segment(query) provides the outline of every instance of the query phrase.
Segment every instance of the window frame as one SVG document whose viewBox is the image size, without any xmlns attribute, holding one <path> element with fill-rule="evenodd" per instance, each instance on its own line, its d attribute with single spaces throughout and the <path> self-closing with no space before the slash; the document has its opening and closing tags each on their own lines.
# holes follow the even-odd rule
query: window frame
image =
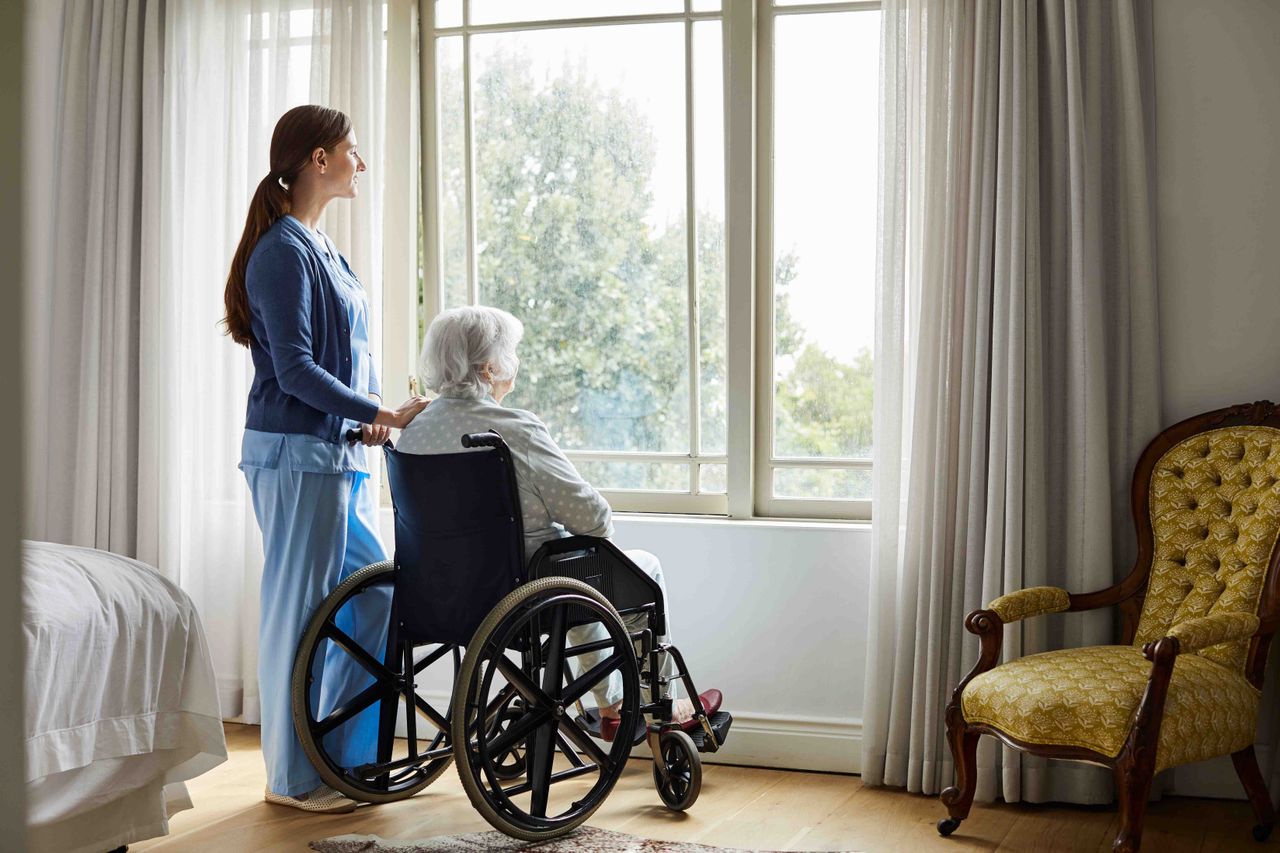
<svg viewBox="0 0 1280 853">
<path fill-rule="evenodd" d="M 468 295 L 474 304 L 477 294 L 470 38 L 475 34 L 639 23 L 684 22 L 685 49 L 686 219 L 694 223 L 693 23 L 722 20 L 725 142 L 726 452 L 705 454 L 699 450 L 698 293 L 694 239 L 687 240 L 690 404 L 690 452 L 656 453 L 565 451 L 573 461 L 681 462 L 690 466 L 690 493 L 631 490 L 601 490 L 617 511 L 750 518 L 870 520 L 870 501 L 778 498 L 772 496 L 774 470 L 785 467 L 856 469 L 870 468 L 871 460 L 793 459 L 773 455 L 773 269 L 772 172 L 773 33 L 775 16 L 880 9 L 879 0 L 813 3 L 774 7 L 772 0 L 722 0 L 720 11 L 694 12 L 692 0 L 684 0 L 683 12 L 549 19 L 478 25 L 470 23 L 470 2 L 462 0 L 462 24 L 435 29 L 435 0 L 417 0 L 419 74 L 408 96 L 422 105 L 416 121 L 422 166 L 408 165 L 420 178 L 415 210 L 406 216 L 405 193 L 386 191 L 386 222 L 417 222 L 422 229 L 421 294 L 406 288 L 385 288 L 384 361 L 390 387 L 407 385 L 415 370 L 419 319 L 429 321 L 443 309 L 443 296 L 439 265 L 441 229 L 437 188 L 440 175 L 436 38 L 461 36 L 462 53 Z M 698 494 L 702 464 L 725 464 L 727 485 L 725 494 Z M 387 236 L 383 251 L 397 253 L 399 275 L 406 271 L 404 248 L 418 241 Z M 388 113 L 396 69 L 404 69 L 388 37 Z M 388 32 L 395 31 L 392 24 L 413 0 L 388 0 Z M 397 86 L 397 103 L 404 103 L 404 86 Z M 404 137 L 400 126 L 388 139 Z M 393 269 L 388 258 L 383 265 L 390 277 Z M 392 280 L 419 281 L 416 275 Z"/>
</svg>

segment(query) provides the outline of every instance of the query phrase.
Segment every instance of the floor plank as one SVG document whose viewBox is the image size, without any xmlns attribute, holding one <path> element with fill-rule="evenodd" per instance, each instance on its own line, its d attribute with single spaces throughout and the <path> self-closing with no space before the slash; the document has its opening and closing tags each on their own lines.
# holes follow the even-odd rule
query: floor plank
<svg viewBox="0 0 1280 853">
<path fill-rule="evenodd" d="M 656 839 L 775 850 L 833 851 L 837 850 L 966 853 L 973 851 L 1108 851 L 1119 822 L 1113 807 L 1091 807 L 979 804 L 951 838 L 939 838 L 934 825 L 946 812 L 936 798 L 891 789 L 863 787 L 858 777 L 705 764 L 702 796 L 690 811 L 676 814 L 663 807 L 653 786 L 651 763 L 632 759 L 613 792 L 591 820 L 592 825 Z M 401 840 L 490 829 L 473 809 L 452 769 L 414 799 L 376 807 L 364 806 L 349 815 L 312 815 L 262 802 L 265 775 L 256 727 L 227 724 L 229 761 L 187 784 L 197 808 L 174 815 L 169 836 L 129 845 L 134 853 L 218 850 L 306 851 L 308 841 L 346 833 L 374 834 Z M 1254 822 L 1247 802 L 1168 797 L 1150 805 L 1143 848 L 1158 853 L 1220 853 L 1277 848 L 1280 836 L 1258 846 L 1248 834 Z"/>
</svg>

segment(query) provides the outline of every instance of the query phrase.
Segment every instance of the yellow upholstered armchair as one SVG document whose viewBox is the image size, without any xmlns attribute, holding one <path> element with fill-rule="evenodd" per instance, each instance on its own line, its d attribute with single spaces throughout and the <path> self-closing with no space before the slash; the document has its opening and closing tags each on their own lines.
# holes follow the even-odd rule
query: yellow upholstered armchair
<svg viewBox="0 0 1280 853">
<path fill-rule="evenodd" d="M 1046 757 L 1091 762 L 1113 768 L 1122 819 L 1113 850 L 1137 851 L 1152 777 L 1163 769 L 1229 753 L 1257 817 L 1254 838 L 1265 841 L 1276 819 L 1253 749 L 1260 693 L 1269 643 L 1280 619 L 1280 407 L 1266 401 L 1209 412 L 1174 425 L 1152 440 L 1137 464 L 1132 489 L 1132 507 L 1140 549 L 1133 571 L 1116 586 L 1084 595 L 1051 587 L 1028 588 L 1001 597 L 966 617 L 966 628 L 980 638 L 980 660 L 956 688 L 946 711 L 947 736 L 956 764 L 957 783 L 940 795 L 950 814 L 937 825 L 942 836 L 950 835 L 969 814 L 975 791 L 976 749 L 979 735 L 992 735 L 1011 747 Z M 1089 647 L 1031 655 L 999 665 L 1004 625 L 1044 614 L 1087 610 L 1118 604 L 1122 614 L 1122 645 Z"/>
</svg>

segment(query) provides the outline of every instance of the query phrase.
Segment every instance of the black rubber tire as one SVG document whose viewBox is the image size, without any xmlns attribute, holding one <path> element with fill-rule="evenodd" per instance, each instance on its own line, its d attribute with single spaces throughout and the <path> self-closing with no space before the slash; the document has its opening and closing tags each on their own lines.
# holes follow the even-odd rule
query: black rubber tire
<svg viewBox="0 0 1280 853">
<path fill-rule="evenodd" d="M 467 755 L 467 714 L 473 682 L 490 638 L 515 610 L 543 596 L 570 594 L 589 598 L 599 606 L 614 625 L 605 627 L 612 635 L 626 637 L 627 631 L 616 609 L 599 591 L 579 580 L 553 576 L 532 581 L 515 589 L 496 605 L 477 629 L 470 643 L 455 684 L 452 712 L 454 762 L 461 782 L 474 808 L 490 825 L 507 835 L 523 841 L 540 842 L 567 835 L 584 823 L 604 801 L 621 775 L 629 749 L 622 741 L 615 742 L 615 750 L 620 750 L 621 761 L 612 775 L 603 775 L 590 803 L 572 819 L 549 829 L 515 819 L 495 808 L 482 788 L 482 780 L 476 778 Z M 623 714 L 637 714 L 640 696 L 638 666 L 634 656 L 628 656 L 629 665 L 620 666 L 624 685 Z"/>
<path fill-rule="evenodd" d="M 306 682 L 312 651 L 319 640 L 321 628 L 329 616 L 361 588 L 381 582 L 390 582 L 394 567 L 393 561 L 383 561 L 362 568 L 348 576 L 318 607 L 304 632 L 295 657 L 291 681 L 291 699 L 295 731 L 306 754 L 326 785 L 355 801 L 372 803 L 389 803 L 409 798 L 426 788 L 442 775 L 452 762 L 452 754 L 432 762 L 423 778 L 414 784 L 392 792 L 377 792 L 354 786 L 334 770 L 332 764 L 322 753 L 321 747 L 311 735 L 305 711 L 305 703 L 309 701 Z M 445 733 L 444 745 L 449 745 L 451 733 Z"/>
<path fill-rule="evenodd" d="M 959 826 L 961 822 L 960 820 L 948 817 L 937 821 L 937 830 L 940 836 L 947 837 L 951 835 Z"/>
<path fill-rule="evenodd" d="M 685 811 L 695 803 L 700 793 L 702 781 L 702 770 L 700 756 L 693 741 L 686 732 L 678 729 L 670 729 L 660 734 L 659 749 L 668 774 L 665 780 L 656 763 L 653 769 L 654 783 L 660 798 L 667 808 L 677 811 Z"/>
</svg>

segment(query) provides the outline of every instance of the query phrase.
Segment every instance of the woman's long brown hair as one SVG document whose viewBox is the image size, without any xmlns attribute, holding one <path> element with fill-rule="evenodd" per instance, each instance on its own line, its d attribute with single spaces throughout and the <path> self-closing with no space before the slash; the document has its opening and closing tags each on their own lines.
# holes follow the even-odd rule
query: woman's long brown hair
<svg viewBox="0 0 1280 853">
<path fill-rule="evenodd" d="M 273 133 L 270 149 L 270 171 L 259 184 L 251 201 L 244 230 L 233 259 L 225 290 L 225 315 L 222 322 L 234 342 L 247 347 L 253 342 L 245 277 L 248 261 L 259 239 L 282 216 L 290 212 L 289 187 L 306 166 L 317 148 L 331 150 L 351 132 L 350 118 L 339 110 L 313 105 L 304 105 L 289 110 L 278 120 Z"/>
</svg>

